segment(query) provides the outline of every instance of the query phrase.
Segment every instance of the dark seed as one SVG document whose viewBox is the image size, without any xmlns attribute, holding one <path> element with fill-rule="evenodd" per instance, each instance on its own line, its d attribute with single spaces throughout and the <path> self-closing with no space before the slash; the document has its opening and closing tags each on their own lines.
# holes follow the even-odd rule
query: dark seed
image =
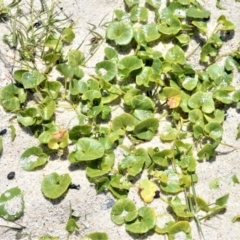
<svg viewBox="0 0 240 240">
<path fill-rule="evenodd" d="M 7 129 L 2 129 L 0 132 L 0 136 L 6 134 L 7 133 Z"/>
<path fill-rule="evenodd" d="M 159 198 L 160 196 L 160 191 L 158 189 L 155 193 L 154 199 L 155 198 Z"/>
<path fill-rule="evenodd" d="M 13 179 L 15 176 L 15 172 L 11 171 L 13 172 L 8 173 L 7 177 L 9 181 L 10 180 Z"/>
<path fill-rule="evenodd" d="M 69 187 L 69 189 L 74 189 L 79 190 L 80 189 L 80 185 L 78 184 L 79 185 L 74 184 L 70 184 Z"/>
</svg>

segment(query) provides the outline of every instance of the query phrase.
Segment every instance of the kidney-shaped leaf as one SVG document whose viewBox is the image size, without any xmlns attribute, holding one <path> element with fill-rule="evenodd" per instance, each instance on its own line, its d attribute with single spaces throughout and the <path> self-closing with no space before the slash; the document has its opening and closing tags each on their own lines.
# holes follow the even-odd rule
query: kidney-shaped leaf
<svg viewBox="0 0 240 240">
<path fill-rule="evenodd" d="M 98 62 L 96 65 L 96 73 L 100 76 L 106 81 L 110 81 L 111 80 L 116 76 L 117 72 L 117 68 L 115 64 L 114 62 L 113 64 L 113 62 L 109 60 L 105 60 L 105 61 Z"/>
<path fill-rule="evenodd" d="M 145 233 L 154 228 L 156 223 L 156 214 L 154 209 L 149 207 L 143 206 L 145 207 L 141 207 L 138 211 L 139 218 L 135 221 L 126 225 L 126 230 L 133 233 L 138 233 L 140 234 Z"/>
<path fill-rule="evenodd" d="M 174 17 L 170 17 L 172 18 L 168 18 L 164 21 L 166 22 L 161 23 L 158 28 L 161 33 L 168 35 L 175 35 L 180 31 L 181 27 L 181 23 L 178 18 Z"/>
<path fill-rule="evenodd" d="M 134 136 L 135 136 L 140 139 L 145 140 L 151 140 L 155 134 L 159 126 L 159 123 L 157 119 L 155 118 L 148 118 L 138 123 L 135 127 L 133 131 Z"/>
<path fill-rule="evenodd" d="M 160 36 L 160 34 L 158 30 L 158 25 L 155 23 L 150 23 L 146 25 L 144 25 L 142 29 L 144 34 L 145 40 L 147 42 L 149 42 L 157 40 Z"/>
<path fill-rule="evenodd" d="M 144 65 L 143 64 L 142 60 L 135 56 L 126 56 L 119 61 L 117 66 L 119 70 L 119 75 L 123 78 L 128 77 L 131 72 L 140 68 Z"/>
<path fill-rule="evenodd" d="M 205 113 L 209 113 L 213 112 L 215 108 L 213 99 L 211 94 L 209 93 L 199 91 L 192 95 L 188 101 L 189 108 L 190 107 L 194 109 L 202 108 L 202 111 Z"/>
<path fill-rule="evenodd" d="M 15 111 L 19 109 L 20 105 L 20 103 L 24 102 L 26 98 L 26 95 L 23 90 L 17 87 L 13 84 L 8 84 L 8 85 L 2 88 L 0 92 L 0 102 L 6 111 Z"/>
<path fill-rule="evenodd" d="M 138 215 L 138 213 L 135 205 L 131 200 L 127 198 L 122 198 L 124 199 L 119 199 L 114 205 L 111 211 L 111 220 L 115 223 L 119 225 L 120 225 L 126 222 L 130 222 L 134 220 Z"/>
<path fill-rule="evenodd" d="M 0 199 L 0 217 L 2 217 L 7 220 L 10 221 L 14 220 L 18 218 L 22 215 L 24 208 L 24 204 L 23 195 L 21 191 L 18 187 L 16 187 L 8 190 L 1 194 Z"/>
<path fill-rule="evenodd" d="M 148 18 L 148 9 L 144 7 L 134 6 L 131 11 L 130 13 L 130 17 L 131 21 L 136 22 L 136 21 L 141 22 L 146 22 Z"/>
<path fill-rule="evenodd" d="M 155 107 L 155 106 L 154 102 L 149 97 L 142 95 L 137 95 L 132 98 L 130 103 L 133 110 L 134 109 L 148 110 L 153 111 Z"/>
<path fill-rule="evenodd" d="M 122 113 L 122 114 L 114 118 L 112 122 L 112 130 L 120 135 L 124 135 L 125 131 L 132 131 L 135 125 L 135 120 L 133 116 L 129 114 L 125 113 Z"/>
<path fill-rule="evenodd" d="M 38 167 L 43 165 L 47 162 L 48 158 L 48 156 L 44 153 L 43 152 L 42 148 L 38 147 L 31 147 L 24 151 L 20 158 L 20 162 L 24 170 L 30 171 Z"/>
<path fill-rule="evenodd" d="M 210 12 L 204 9 L 201 9 L 193 6 L 189 8 L 188 9 L 186 13 L 188 17 L 197 18 L 201 18 L 199 19 L 205 18 L 209 18 L 210 16 Z"/>
<path fill-rule="evenodd" d="M 109 24 L 106 31 L 106 35 L 108 39 L 113 40 L 114 40 L 116 44 L 121 45 L 127 45 L 132 39 L 133 35 L 133 31 L 131 26 L 130 23 L 120 21 L 122 22 L 113 22 Z"/>
<path fill-rule="evenodd" d="M 204 129 L 212 139 L 216 140 L 222 137 L 223 131 L 222 125 L 220 123 L 216 122 L 212 122 L 208 123 L 207 125 L 205 125 Z"/>
<path fill-rule="evenodd" d="M 83 161 L 87 161 L 94 160 L 100 158 L 104 155 L 104 148 L 100 142 L 98 140 L 89 138 L 82 138 L 78 140 L 76 144 L 76 150 L 69 154 L 69 161 L 72 162 Z"/>
<path fill-rule="evenodd" d="M 41 82 L 45 80 L 45 77 L 39 72 L 35 70 L 31 71 L 33 72 L 27 72 L 23 73 L 21 80 L 22 83 L 25 89 L 27 89 L 36 88 Z"/>
<path fill-rule="evenodd" d="M 184 64 L 186 61 L 185 55 L 183 51 L 179 46 L 176 45 L 174 46 L 168 50 L 168 51 L 165 58 L 167 62 L 171 63 L 175 63 Z"/>
<path fill-rule="evenodd" d="M 72 180 L 69 174 L 67 174 L 59 175 L 55 172 L 45 176 L 41 184 L 41 189 L 45 197 L 52 199 L 54 199 L 58 198 L 64 194 L 68 188 Z"/>
</svg>

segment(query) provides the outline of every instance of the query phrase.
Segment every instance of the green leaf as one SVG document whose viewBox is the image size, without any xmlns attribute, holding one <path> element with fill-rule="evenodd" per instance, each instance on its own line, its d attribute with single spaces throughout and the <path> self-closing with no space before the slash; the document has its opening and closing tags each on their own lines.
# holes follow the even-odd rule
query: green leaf
<svg viewBox="0 0 240 240">
<path fill-rule="evenodd" d="M 156 221 L 156 214 L 154 209 L 149 207 L 144 206 L 144 207 L 139 208 L 138 213 L 139 218 L 131 223 L 127 223 L 126 226 L 126 230 L 132 233 L 137 233 L 142 234 L 147 232 L 155 227 Z"/>
<path fill-rule="evenodd" d="M 97 74 L 102 77 L 105 81 L 111 81 L 117 74 L 117 69 L 116 65 L 112 61 L 106 60 L 104 61 L 98 62 L 96 65 L 96 69 L 95 69 Z"/>
<path fill-rule="evenodd" d="M 178 18 L 174 17 L 170 18 L 168 18 L 163 22 L 159 25 L 158 29 L 160 33 L 162 33 L 166 35 L 176 35 L 181 29 L 181 23 Z"/>
<path fill-rule="evenodd" d="M 21 78 L 22 80 L 22 75 L 27 72 L 29 71 L 23 69 L 19 69 L 19 70 L 14 71 L 13 77 L 17 82 L 22 83 Z"/>
<path fill-rule="evenodd" d="M 221 25 L 218 25 L 218 29 L 222 31 L 227 31 L 234 30 L 235 28 L 234 24 L 225 17 L 227 16 L 222 15 L 218 18 L 217 22 Z"/>
<path fill-rule="evenodd" d="M 185 233 L 187 238 L 184 239 L 192 239 L 191 232 L 191 227 L 188 221 L 179 221 L 177 222 L 171 226 L 169 228 L 168 233 L 171 240 L 171 236 L 174 240 L 175 234 L 182 232 L 184 232 Z"/>
<path fill-rule="evenodd" d="M 109 240 L 108 235 L 104 232 L 93 232 L 95 233 L 91 233 L 84 236 L 82 240 Z"/>
<path fill-rule="evenodd" d="M 162 131 L 160 131 L 160 136 L 161 140 L 166 141 L 171 141 L 177 138 L 178 133 L 177 129 L 172 127 L 172 126 L 168 124 L 169 125 L 165 125 Z"/>
<path fill-rule="evenodd" d="M 193 217 L 194 215 L 193 213 L 188 210 L 188 206 L 187 205 L 182 203 L 180 198 L 177 195 L 174 199 L 170 198 L 168 200 L 169 205 L 171 206 L 174 212 L 178 217 L 185 218 Z"/>
<path fill-rule="evenodd" d="M 181 186 L 180 185 L 179 178 L 177 174 L 172 170 L 165 170 L 164 173 L 167 177 L 167 182 L 160 182 L 160 186 L 162 190 L 168 193 L 172 193 L 170 194 L 181 192 L 183 190 Z"/>
<path fill-rule="evenodd" d="M 215 189 L 219 188 L 219 186 L 220 178 L 217 178 L 213 180 L 209 183 L 209 188 L 211 189 Z"/>
<path fill-rule="evenodd" d="M 140 148 L 135 151 L 134 155 L 132 154 L 129 155 L 122 160 L 120 164 L 119 162 L 119 167 L 121 170 L 125 170 L 126 169 L 129 175 L 134 176 L 135 176 L 140 173 L 143 169 L 144 163 L 147 161 L 149 161 L 149 157 L 147 151 L 141 148 Z"/>
<path fill-rule="evenodd" d="M 122 225 L 123 223 L 130 222 L 136 219 L 138 215 L 138 212 L 135 205 L 131 200 L 127 198 L 122 198 L 124 199 L 119 199 L 119 200 L 115 202 L 114 206 L 112 207 L 111 214 L 111 219 L 115 224 Z"/>
<path fill-rule="evenodd" d="M 56 53 L 57 52 L 60 51 L 62 49 L 63 45 L 62 41 L 59 41 L 59 35 L 54 34 L 50 34 L 47 38 L 44 39 L 46 39 L 44 44 L 45 46 L 51 48 L 49 49 L 54 49 Z"/>
<path fill-rule="evenodd" d="M 158 9 L 160 7 L 161 1 L 162 0 L 146 0 L 146 4 L 147 3 L 152 7 L 156 9 Z"/>
<path fill-rule="evenodd" d="M 130 13 L 130 17 L 131 21 L 136 22 L 147 22 L 148 18 L 148 9 L 144 7 L 134 6 L 131 11 Z"/>
<path fill-rule="evenodd" d="M 73 67 L 68 64 L 64 63 L 61 63 L 57 65 L 56 68 L 65 78 L 70 78 L 74 76 L 74 71 Z"/>
<path fill-rule="evenodd" d="M 216 92 L 215 90 L 213 97 L 217 99 L 220 102 L 227 104 L 231 104 L 232 102 L 232 98 L 229 93 L 228 91 L 222 90 L 217 90 Z"/>
<path fill-rule="evenodd" d="M 79 227 L 76 222 L 74 218 L 69 218 L 67 224 L 66 225 L 66 229 L 69 233 L 73 233 L 74 231 L 79 230 Z"/>
<path fill-rule="evenodd" d="M 131 26 L 128 22 L 124 22 L 120 21 L 122 22 L 111 22 L 108 26 L 106 32 L 106 37 L 111 40 L 114 40 L 116 44 L 121 45 L 126 45 L 130 43 L 132 39 L 133 35 L 133 31 Z"/>
<path fill-rule="evenodd" d="M 160 35 L 159 31 L 158 30 L 158 25 L 155 23 L 150 23 L 148 24 L 147 24 L 142 27 L 142 32 L 143 30 L 145 40 L 147 43 L 159 39 Z"/>
<path fill-rule="evenodd" d="M 204 34 L 206 34 L 208 29 L 207 28 L 207 23 L 202 21 L 192 21 L 192 23 L 196 28 L 197 26 L 198 30 Z"/>
<path fill-rule="evenodd" d="M 55 112 L 56 105 L 55 101 L 50 98 L 51 97 L 47 97 L 38 105 L 40 106 L 38 106 L 41 112 L 41 113 L 43 120 L 50 120 L 50 119 L 53 115 Z"/>
<path fill-rule="evenodd" d="M 226 194 L 221 197 L 217 199 L 216 198 L 215 204 L 221 206 L 222 206 L 226 205 L 229 197 L 229 194 Z"/>
<path fill-rule="evenodd" d="M 129 114 L 125 113 L 122 113 L 122 114 L 118 116 L 113 119 L 112 124 L 111 126 L 112 130 L 120 135 L 124 135 L 125 133 L 125 131 L 132 131 L 134 129 L 135 123 L 136 122 L 133 116 Z"/>
<path fill-rule="evenodd" d="M 215 57 L 216 55 L 217 57 L 218 51 L 212 43 L 207 43 L 205 44 L 204 45 L 201 50 L 200 58 L 201 62 L 206 63 L 210 63 L 211 58 Z"/>
<path fill-rule="evenodd" d="M 22 191 L 17 186 L 6 191 L 0 195 L 0 217 L 1 217 L 8 221 L 12 221 L 15 220 L 20 217 L 23 213 L 24 207 L 24 203 Z"/>
<path fill-rule="evenodd" d="M 187 61 L 186 60 L 184 52 L 179 46 L 175 45 L 175 46 L 169 49 L 165 57 L 165 60 L 169 62 L 170 63 L 176 63 L 183 64 Z"/>
<path fill-rule="evenodd" d="M 29 108 L 24 109 L 26 110 L 21 111 L 17 114 L 17 118 L 18 122 L 19 122 L 23 125 L 26 126 L 30 126 L 35 124 L 37 120 L 37 116 L 39 113 L 39 111 L 35 108 L 31 107 Z"/>
<path fill-rule="evenodd" d="M 199 123 L 203 122 L 203 115 L 202 111 L 198 109 L 193 109 L 195 110 L 191 110 L 189 113 L 188 118 L 190 121 L 190 122 L 195 123 Z"/>
<path fill-rule="evenodd" d="M 236 174 L 232 176 L 232 179 L 233 183 L 238 184 L 240 183 L 238 178 Z"/>
<path fill-rule="evenodd" d="M 21 80 L 22 83 L 25 89 L 27 89 L 36 88 L 39 84 L 45 80 L 45 79 L 44 75 L 43 75 L 39 72 L 35 70 L 31 71 L 33 72 L 27 72 L 23 73 Z"/>
<path fill-rule="evenodd" d="M 41 189 L 45 197 L 52 199 L 56 199 L 63 195 L 67 190 L 72 180 L 69 174 L 65 174 L 59 175 L 55 172 L 45 176 L 42 181 L 41 185 Z"/>
<path fill-rule="evenodd" d="M 42 148 L 38 147 L 32 147 L 25 150 L 22 154 L 20 158 L 20 163 L 23 169 L 27 171 L 29 171 L 34 170 L 34 169 L 43 165 L 47 162 L 48 158 L 49 158 L 47 154 L 43 153 L 43 152 Z"/>
<path fill-rule="evenodd" d="M 198 109 L 201 108 L 204 113 L 209 113 L 213 112 L 215 108 L 213 99 L 212 98 L 212 94 L 210 93 L 202 92 L 200 91 L 193 94 L 188 101 L 189 108 L 190 107 L 194 109 Z"/>
<path fill-rule="evenodd" d="M 155 105 L 153 101 L 148 97 L 143 95 L 138 95 L 133 97 L 130 103 L 131 108 L 133 109 L 146 110 L 153 111 L 155 107 Z"/>
<path fill-rule="evenodd" d="M 70 50 L 68 53 L 68 64 L 73 67 L 77 67 L 83 64 L 85 60 L 83 53 L 78 50 Z"/>
<path fill-rule="evenodd" d="M 186 11 L 187 11 L 186 7 L 185 7 L 180 3 L 175 1 L 168 4 L 168 6 L 162 10 L 162 14 L 161 15 L 162 19 L 164 19 L 164 20 L 169 18 L 170 20 L 170 18 L 175 17 L 179 19 L 180 18 L 184 18 L 182 19 L 186 18 Z"/>
<path fill-rule="evenodd" d="M 157 119 L 155 118 L 149 118 L 140 122 L 134 127 L 133 134 L 136 137 L 140 139 L 149 141 L 154 137 L 155 133 L 157 130 L 159 126 L 159 123 Z"/>
<path fill-rule="evenodd" d="M 22 91 L 24 90 L 17 87 L 13 84 L 9 84 L 2 88 L 0 92 L 0 102 L 6 111 L 15 111 L 19 109 L 20 105 L 20 103 L 22 103 L 24 102 L 26 98 L 26 94 Z"/>
<path fill-rule="evenodd" d="M 135 56 L 127 56 L 123 58 L 118 62 L 117 66 L 119 70 L 119 75 L 121 78 L 125 78 L 128 77 L 131 72 L 135 70 L 140 69 L 143 65 L 143 64 L 142 60 Z"/>
<path fill-rule="evenodd" d="M 75 37 L 75 33 L 73 31 L 71 27 L 67 27 L 69 28 L 64 28 L 62 32 L 62 40 L 67 43 L 71 43 Z"/>
<path fill-rule="evenodd" d="M 206 124 L 204 128 L 204 132 L 205 130 L 208 134 L 208 136 L 215 140 L 220 139 L 221 139 L 223 132 L 223 130 L 222 125 L 216 122 L 211 122 L 207 124 Z"/>
<path fill-rule="evenodd" d="M 113 62 L 117 62 L 118 60 L 118 55 L 116 51 L 112 48 L 108 47 L 107 46 L 104 50 L 105 55 L 108 60 L 112 60 Z"/>
<path fill-rule="evenodd" d="M 112 167 L 114 163 L 115 157 L 114 153 L 109 153 L 101 159 L 99 160 L 91 161 L 86 169 L 86 173 L 88 177 L 93 178 L 101 176 L 111 171 Z"/>
<path fill-rule="evenodd" d="M 173 156 L 173 151 L 170 149 L 166 149 L 156 152 L 154 152 L 152 156 L 153 162 L 160 166 L 164 167 L 168 167 L 169 165 L 170 160 Z"/>
<path fill-rule="evenodd" d="M 218 143 L 216 141 L 216 144 L 205 144 L 202 148 L 198 153 L 199 154 L 197 154 L 200 160 L 206 159 L 207 160 L 211 159 L 210 158 L 215 156 L 215 150 L 216 148 Z"/>
<path fill-rule="evenodd" d="M 240 221 L 240 214 L 238 215 L 237 215 L 233 218 L 232 219 L 232 223 L 234 223 L 238 221 Z"/>
<path fill-rule="evenodd" d="M 192 6 L 189 8 L 188 9 L 186 13 L 188 18 L 189 17 L 194 18 L 201 19 L 205 18 L 205 19 L 209 18 L 211 13 L 209 13 L 211 12 L 200 8 L 194 7 L 196 6 Z"/>
<path fill-rule="evenodd" d="M 55 81 L 54 82 L 50 81 L 46 81 L 44 87 L 43 91 L 47 93 L 48 93 L 49 97 L 53 99 L 56 99 L 58 96 L 60 92 L 60 90 L 62 86 L 63 85 L 59 82 Z"/>
<path fill-rule="evenodd" d="M 104 149 L 101 143 L 97 140 L 89 138 L 82 138 L 78 140 L 76 144 L 76 150 L 69 154 L 68 158 L 70 162 L 87 161 L 95 160 L 96 159 L 101 158 L 104 154 Z"/>
<path fill-rule="evenodd" d="M 129 190 L 132 185 L 128 180 L 127 178 L 121 175 L 116 175 L 112 177 L 110 183 L 111 186 L 115 188 L 122 189 L 124 189 Z"/>
<path fill-rule="evenodd" d="M 139 0 L 124 0 L 127 6 L 130 8 L 133 6 L 138 4 L 139 2 Z"/>
<path fill-rule="evenodd" d="M 198 82 L 198 79 L 197 74 L 194 78 L 188 77 L 186 77 L 182 83 L 183 88 L 189 91 L 191 91 L 196 87 Z"/>
</svg>

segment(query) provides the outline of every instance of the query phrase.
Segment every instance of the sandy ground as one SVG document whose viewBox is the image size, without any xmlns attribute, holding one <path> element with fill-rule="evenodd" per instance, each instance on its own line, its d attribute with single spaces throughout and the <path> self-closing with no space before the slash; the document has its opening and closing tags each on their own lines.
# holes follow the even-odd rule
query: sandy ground
<svg viewBox="0 0 240 240">
<path fill-rule="evenodd" d="M 156 234 L 152 234 L 139 237 L 130 235 L 125 231 L 124 226 L 120 227 L 111 222 L 110 217 L 111 206 L 114 199 L 110 194 L 98 194 L 85 177 L 85 172 L 83 168 L 71 169 L 68 160 L 58 158 L 50 161 L 43 169 L 32 172 L 27 172 L 21 169 L 19 162 L 19 157 L 24 150 L 34 145 L 38 145 L 38 141 L 32 136 L 28 129 L 19 127 L 15 120 L 11 120 L 12 115 L 6 113 L 0 107 L 0 130 L 12 124 L 16 127 L 17 138 L 12 143 L 10 137 L 10 130 L 3 138 L 4 150 L 0 160 L 0 193 L 18 185 L 24 193 L 25 206 L 24 215 L 16 222 L 26 227 L 20 239 L 28 239 L 29 235 L 34 240 L 44 235 L 58 236 L 62 240 L 67 239 L 68 235 L 65 226 L 69 216 L 70 204 L 74 210 L 80 214 L 79 222 L 80 230 L 72 234 L 69 239 L 81 239 L 85 234 L 96 231 L 105 231 L 111 240 L 125 239 L 123 240 L 139 239 L 160 240 L 165 238 Z M 240 240 L 240 223 L 232 223 L 231 218 L 240 213 L 240 184 L 233 184 L 231 178 L 235 173 L 240 179 L 240 166 L 239 151 L 230 152 L 231 148 L 222 146 L 218 148 L 218 154 L 213 161 L 200 163 L 197 168 L 199 179 L 196 189 L 198 194 L 210 202 L 223 195 L 229 193 L 228 207 L 226 212 L 202 223 L 202 229 L 206 240 Z M 106 21 L 111 20 L 114 9 L 125 7 L 122 0 L 67 0 L 59 4 L 67 14 L 71 14 L 73 20 L 77 22 L 75 30 L 76 38 L 71 48 L 75 49 L 87 34 L 88 22 L 97 26 L 106 14 Z M 72 178 L 72 182 L 81 186 L 80 190 L 69 190 L 65 197 L 57 201 L 49 201 L 42 195 L 40 186 L 43 176 L 55 171 L 59 173 L 69 173 Z M 202 3 L 212 12 L 210 27 L 214 27 L 215 22 L 219 15 L 224 14 L 236 24 L 236 31 L 233 39 L 227 42 L 222 49 L 224 53 L 236 47 L 240 38 L 240 28 L 239 24 L 240 14 L 240 4 L 232 0 L 222 2 L 225 10 L 216 9 L 214 1 L 207 1 Z M 234 109 L 229 109 L 224 126 L 224 133 L 223 142 L 238 147 L 240 142 L 235 140 L 237 128 L 239 121 L 239 113 Z M 11 82 L 11 76 L 4 63 L 0 60 L 0 88 Z M 0 227 L 0 240 L 6 240 L 19 239 L 16 231 Z M 91 72 L 96 62 L 103 59 L 103 48 L 101 48 L 88 64 L 86 71 Z M 57 122 L 65 127 L 73 116 L 69 113 L 59 114 Z M 0 41 L 0 48 L 10 63 L 12 54 L 10 49 Z M 151 204 L 161 213 L 167 212 L 162 202 L 158 198 Z M 220 187 L 215 190 L 209 190 L 209 183 L 216 178 L 220 178 Z M 192 224 L 193 240 L 200 240 L 194 221 Z M 82 49 L 87 55 L 89 50 L 89 43 L 91 36 L 88 36 Z M 13 180 L 7 180 L 7 174 L 11 171 L 15 171 L 16 175 Z M 8 223 L 0 218 L 0 224 L 15 226 L 14 223 Z M 0 40 L 5 30 L 4 26 L 1 22 Z M 239 75 L 236 75 L 234 82 L 240 87 Z M 134 200 L 139 203 L 139 198 L 133 189 Z M 105 33 L 102 29 L 98 28 L 99 33 Z"/>
</svg>

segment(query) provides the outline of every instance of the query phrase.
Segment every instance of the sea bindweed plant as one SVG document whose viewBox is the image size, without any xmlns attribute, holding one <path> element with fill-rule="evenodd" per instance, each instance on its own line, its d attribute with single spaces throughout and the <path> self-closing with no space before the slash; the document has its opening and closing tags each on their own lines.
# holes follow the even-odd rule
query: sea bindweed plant
<svg viewBox="0 0 240 240">
<path fill-rule="evenodd" d="M 179 233 L 184 234 L 185 239 L 192 239 L 191 220 L 195 221 L 201 236 L 201 220 L 209 218 L 225 210 L 228 198 L 228 193 L 210 203 L 195 192 L 198 177 L 196 171 L 199 162 L 209 160 L 216 155 L 216 148 L 222 143 L 223 125 L 226 109 L 235 104 L 239 109 L 240 91 L 233 85 L 234 71 L 239 70 L 240 53 L 238 48 L 222 56 L 219 53 L 224 43 L 223 38 L 229 31 L 234 31 L 235 25 L 224 15 L 218 17 L 214 30 L 209 33 L 208 23 L 211 13 L 196 0 L 167 1 L 165 5 L 161 1 L 146 0 L 144 6 L 137 0 L 125 0 L 126 10 L 114 10 L 114 20 L 106 24 L 106 41 L 109 45 L 104 50 L 104 59 L 97 63 L 94 72 L 88 76 L 84 70 L 86 59 L 81 51 L 72 49 L 65 53 L 63 48 L 74 40 L 73 23 L 62 28 L 56 24 L 64 22 L 68 19 L 56 19 L 57 14 L 48 14 L 54 12 L 54 6 L 38 16 L 47 15 L 46 22 L 41 24 L 38 29 L 42 34 L 32 31 L 32 36 L 26 35 L 27 30 L 19 29 L 19 14 L 12 18 L 13 23 L 9 38 L 5 36 L 5 41 L 11 46 L 21 47 L 29 56 L 23 55 L 19 48 L 19 53 L 23 65 L 13 73 L 14 81 L 0 90 L 0 102 L 6 111 L 15 113 L 19 124 L 30 129 L 38 139 L 40 144 L 25 150 L 20 159 L 23 169 L 30 171 L 46 165 L 50 154 L 55 153 L 61 154 L 68 153 L 67 157 L 70 164 L 84 164 L 89 181 L 95 184 L 97 192 L 109 191 L 117 200 L 111 211 L 111 220 L 118 225 L 125 224 L 126 231 L 132 234 L 145 234 L 151 232 L 166 235 L 170 240 L 175 238 Z M 66 193 L 71 181 L 70 174 L 51 173 L 43 178 L 41 187 L 43 195 L 48 199 L 56 199 Z M 67 127 L 59 126 L 56 122 L 56 111 L 63 102 L 76 114 L 76 123 Z M 137 207 L 129 193 L 134 188 L 138 190 L 142 206 Z M 153 208 L 151 204 L 157 200 L 167 208 L 172 210 L 170 214 Z M 88 239 L 109 239 L 105 233 L 97 232 L 84 237 Z M 75 231 L 78 227 L 70 217 L 67 224 L 69 232 Z M 190 60 L 194 53 L 202 67 L 197 70 Z M 120 54 L 124 48 L 132 50 L 128 55 Z M 198 47 L 190 51 L 189 43 L 193 43 Z M 10 42 L 16 33 L 19 41 Z M 194 41 L 201 35 L 202 42 L 198 44 Z M 31 7 L 32 15 L 40 14 Z M 32 37 L 39 40 L 29 43 Z M 52 73 L 57 74 L 56 78 L 52 78 Z M 236 216 L 235 221 L 240 217 Z"/>
</svg>

